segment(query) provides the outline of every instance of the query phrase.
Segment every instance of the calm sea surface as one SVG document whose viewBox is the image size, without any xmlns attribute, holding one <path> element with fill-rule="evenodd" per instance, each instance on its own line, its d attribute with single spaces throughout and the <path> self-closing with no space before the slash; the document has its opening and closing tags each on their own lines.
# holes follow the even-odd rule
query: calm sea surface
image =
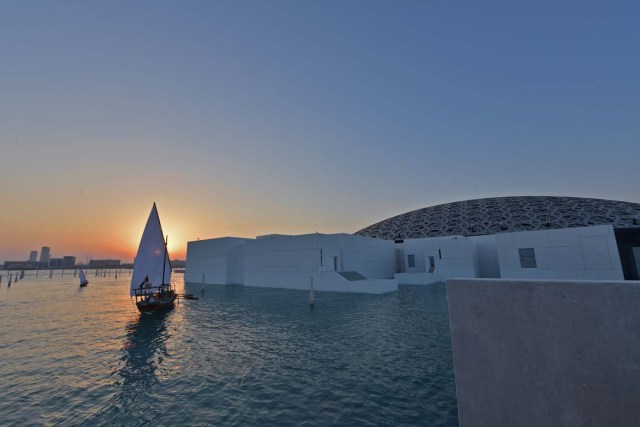
<svg viewBox="0 0 640 427">
<path fill-rule="evenodd" d="M 427 287 L 401 287 L 400 292 L 379 296 L 316 292 L 316 309 L 309 310 L 307 292 L 234 286 L 205 286 L 204 293 L 200 284 L 184 284 L 182 274 L 174 274 L 172 279 L 177 288 L 201 297 L 198 301 L 181 301 L 174 310 L 161 314 L 139 314 L 128 295 L 129 271 L 99 279 L 89 270 L 90 286 L 80 289 L 72 271 L 56 272 L 51 280 L 46 272 L 30 273 L 9 288 L 5 271 L 0 288 L 0 424 L 6 425 L 346 425 L 457 425 L 457 409 L 444 284 Z"/>
</svg>

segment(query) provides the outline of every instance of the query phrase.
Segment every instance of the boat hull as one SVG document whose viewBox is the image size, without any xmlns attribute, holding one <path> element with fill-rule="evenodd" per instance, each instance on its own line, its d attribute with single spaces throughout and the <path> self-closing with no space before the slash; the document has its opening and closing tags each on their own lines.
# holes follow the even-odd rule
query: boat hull
<svg viewBox="0 0 640 427">
<path fill-rule="evenodd" d="M 145 300 L 137 301 L 136 304 L 137 307 L 140 312 L 145 312 L 165 310 L 170 309 L 174 307 L 174 303 L 177 297 L 175 293 L 170 296 L 170 297 L 157 300 L 154 302 L 150 302 Z"/>
</svg>

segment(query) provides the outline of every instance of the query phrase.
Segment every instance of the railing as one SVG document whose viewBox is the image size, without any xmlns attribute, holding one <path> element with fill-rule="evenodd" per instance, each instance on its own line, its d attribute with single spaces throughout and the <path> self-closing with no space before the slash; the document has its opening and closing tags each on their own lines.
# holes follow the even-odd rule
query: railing
<svg viewBox="0 0 640 427">
<path fill-rule="evenodd" d="M 139 288 L 135 288 L 134 291 L 134 295 L 137 297 L 144 297 L 150 294 L 152 294 L 156 292 L 160 292 L 163 290 L 171 290 L 171 286 L 172 285 L 168 284 L 167 285 L 155 286 Z"/>
</svg>

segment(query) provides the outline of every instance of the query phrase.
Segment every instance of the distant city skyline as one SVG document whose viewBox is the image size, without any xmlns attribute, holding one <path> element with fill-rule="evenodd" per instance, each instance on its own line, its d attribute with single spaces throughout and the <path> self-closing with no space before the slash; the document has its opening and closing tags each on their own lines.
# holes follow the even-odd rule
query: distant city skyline
<svg viewBox="0 0 640 427">
<path fill-rule="evenodd" d="M 17 262 L 24 263 L 29 262 L 35 265 L 41 264 L 40 268 L 43 268 L 41 263 L 50 263 L 54 261 L 58 262 L 63 261 L 65 266 L 66 266 L 72 258 L 73 260 L 72 264 L 79 265 L 90 265 L 97 262 L 105 262 L 117 261 L 118 266 L 123 261 L 118 258 L 94 258 L 87 255 L 82 259 L 75 255 L 58 255 L 51 253 L 49 247 L 43 246 L 41 250 L 45 255 L 38 260 L 38 251 L 34 250 L 30 251 L 27 258 L 22 258 L 18 257 L 13 259 L 0 260 L 0 269 L 4 262 Z M 175 257 L 171 257 L 171 261 L 183 261 L 185 260 Z M 124 264 L 131 264 L 135 259 L 129 261 L 124 259 Z M 57 264 L 52 267 L 59 267 Z"/>
<path fill-rule="evenodd" d="M 639 203 L 640 107 L 638 2 L 608 2 L 393 2 L 195 1 L 186 3 L 143 1 L 134 2 L 5 2 L 1 4 L 0 135 L 2 199 L 0 213 L 0 261 L 20 259 L 45 242 L 55 254 L 132 260 L 153 201 L 157 204 L 172 258 L 185 259 L 186 241 L 227 236 L 253 237 L 272 233 L 354 232 L 389 217 L 427 206 L 475 198 L 532 195 L 590 197 Z"/>
</svg>

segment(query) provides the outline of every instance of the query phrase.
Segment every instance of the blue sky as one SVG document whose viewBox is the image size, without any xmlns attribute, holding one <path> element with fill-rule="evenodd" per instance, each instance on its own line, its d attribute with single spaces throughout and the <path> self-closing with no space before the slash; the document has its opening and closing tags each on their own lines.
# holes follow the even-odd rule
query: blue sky
<svg viewBox="0 0 640 427">
<path fill-rule="evenodd" d="M 571 195 L 639 202 L 640 114 L 640 3 L 609 2 L 291 1 L 162 1 L 44 2 L 4 1 L 0 6 L 0 152 L 4 208 L 0 216 L 0 234 L 11 236 L 0 245 L 0 260 L 60 239 L 51 227 L 80 230 L 98 241 L 105 230 L 130 221 L 120 237 L 138 233 L 154 200 L 181 241 L 226 235 L 252 236 L 265 233 L 352 232 L 393 215 L 435 204 L 472 198 L 511 195 Z M 60 242 L 60 250 L 119 254 L 117 249 L 93 250 Z"/>
</svg>

